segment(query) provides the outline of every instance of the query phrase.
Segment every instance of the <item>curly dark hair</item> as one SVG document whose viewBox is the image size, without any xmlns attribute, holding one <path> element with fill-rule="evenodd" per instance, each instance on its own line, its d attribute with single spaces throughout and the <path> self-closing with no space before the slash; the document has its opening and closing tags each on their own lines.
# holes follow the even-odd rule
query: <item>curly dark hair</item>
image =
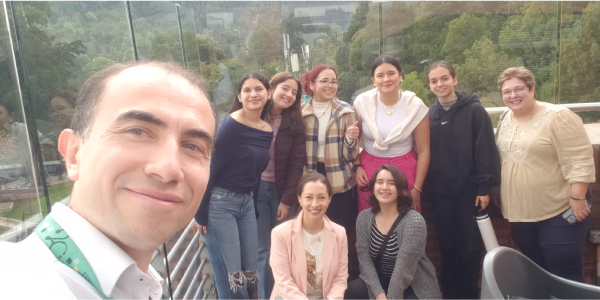
<svg viewBox="0 0 600 300">
<path fill-rule="evenodd" d="M 381 211 L 381 208 L 377 199 L 374 193 L 374 189 L 377 178 L 380 172 L 384 170 L 389 171 L 394 179 L 394 183 L 398 194 L 397 199 L 397 209 L 401 217 L 411 209 L 413 200 L 408 187 L 408 182 L 406 177 L 402 171 L 395 166 L 389 164 L 385 164 L 376 170 L 369 184 L 370 197 L 369 198 L 369 203 L 372 208 L 371 209 L 373 213 L 377 213 Z"/>
</svg>

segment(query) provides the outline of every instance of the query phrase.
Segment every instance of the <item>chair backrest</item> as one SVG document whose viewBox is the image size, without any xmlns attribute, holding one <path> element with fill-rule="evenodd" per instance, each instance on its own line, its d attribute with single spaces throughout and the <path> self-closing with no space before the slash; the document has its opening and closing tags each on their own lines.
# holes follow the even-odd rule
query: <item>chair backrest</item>
<svg viewBox="0 0 600 300">
<path fill-rule="evenodd" d="M 513 249 L 505 247 L 499 247 L 487 253 L 484 260 L 481 299 L 508 299 L 515 298 L 540 299 L 549 299 L 553 297 L 561 299 L 600 299 L 600 287 L 581 283 L 569 280 L 553 275 L 540 267 L 528 258 L 519 252 Z"/>
</svg>

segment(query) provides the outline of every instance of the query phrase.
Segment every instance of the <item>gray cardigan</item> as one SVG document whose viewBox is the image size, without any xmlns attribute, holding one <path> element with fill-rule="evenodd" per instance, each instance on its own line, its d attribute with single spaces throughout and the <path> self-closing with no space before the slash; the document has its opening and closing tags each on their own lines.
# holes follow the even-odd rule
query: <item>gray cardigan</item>
<svg viewBox="0 0 600 300">
<path fill-rule="evenodd" d="M 419 299 L 441 299 L 441 294 L 436 275 L 436 270 L 426 255 L 425 248 L 427 232 L 425 220 L 418 212 L 410 209 L 399 223 L 396 229 L 398 240 L 399 250 L 387 295 L 387 299 L 403 299 L 404 290 L 411 286 Z M 374 264 L 369 252 L 370 239 L 373 221 L 375 216 L 369 208 L 359 213 L 356 224 L 356 247 L 358 254 L 360 277 L 368 287 L 370 299 L 374 299 L 379 294 L 384 292 L 379 280 Z"/>
</svg>

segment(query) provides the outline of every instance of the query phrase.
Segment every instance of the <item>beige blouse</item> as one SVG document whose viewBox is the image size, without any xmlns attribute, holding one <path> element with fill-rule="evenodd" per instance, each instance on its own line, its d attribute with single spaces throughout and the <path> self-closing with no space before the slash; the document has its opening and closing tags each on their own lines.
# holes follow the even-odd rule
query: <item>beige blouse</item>
<svg viewBox="0 0 600 300">
<path fill-rule="evenodd" d="M 595 172 L 592 147 L 580 117 L 564 107 L 543 103 L 544 107 L 529 121 L 525 124 L 517 125 L 511 121 L 512 112 L 508 112 L 502 122 L 498 136 L 497 145 L 501 157 L 502 167 L 502 181 L 501 185 L 502 211 L 505 218 L 512 222 L 536 222 L 551 218 L 568 209 L 570 196 L 570 184 L 575 183 L 590 183 L 595 182 Z"/>
</svg>

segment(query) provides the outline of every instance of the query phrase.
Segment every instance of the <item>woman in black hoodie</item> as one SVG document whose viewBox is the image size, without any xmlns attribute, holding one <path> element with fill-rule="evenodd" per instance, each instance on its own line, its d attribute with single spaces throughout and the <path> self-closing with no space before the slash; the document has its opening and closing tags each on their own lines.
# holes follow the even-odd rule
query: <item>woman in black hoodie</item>
<svg viewBox="0 0 600 300">
<path fill-rule="evenodd" d="M 482 243 L 480 234 L 474 217 L 480 208 L 485 210 L 490 200 L 490 189 L 500 183 L 500 163 L 491 120 L 489 116 L 476 95 L 470 95 L 456 92 L 457 77 L 453 68 L 448 62 L 440 61 L 432 64 L 429 69 L 428 80 L 430 88 L 438 98 L 428 111 L 431 134 L 431 160 L 423 190 L 426 198 L 432 201 L 435 213 L 436 226 L 441 245 L 443 262 L 442 275 L 442 289 L 446 299 L 478 299 L 477 281 Z"/>
</svg>

